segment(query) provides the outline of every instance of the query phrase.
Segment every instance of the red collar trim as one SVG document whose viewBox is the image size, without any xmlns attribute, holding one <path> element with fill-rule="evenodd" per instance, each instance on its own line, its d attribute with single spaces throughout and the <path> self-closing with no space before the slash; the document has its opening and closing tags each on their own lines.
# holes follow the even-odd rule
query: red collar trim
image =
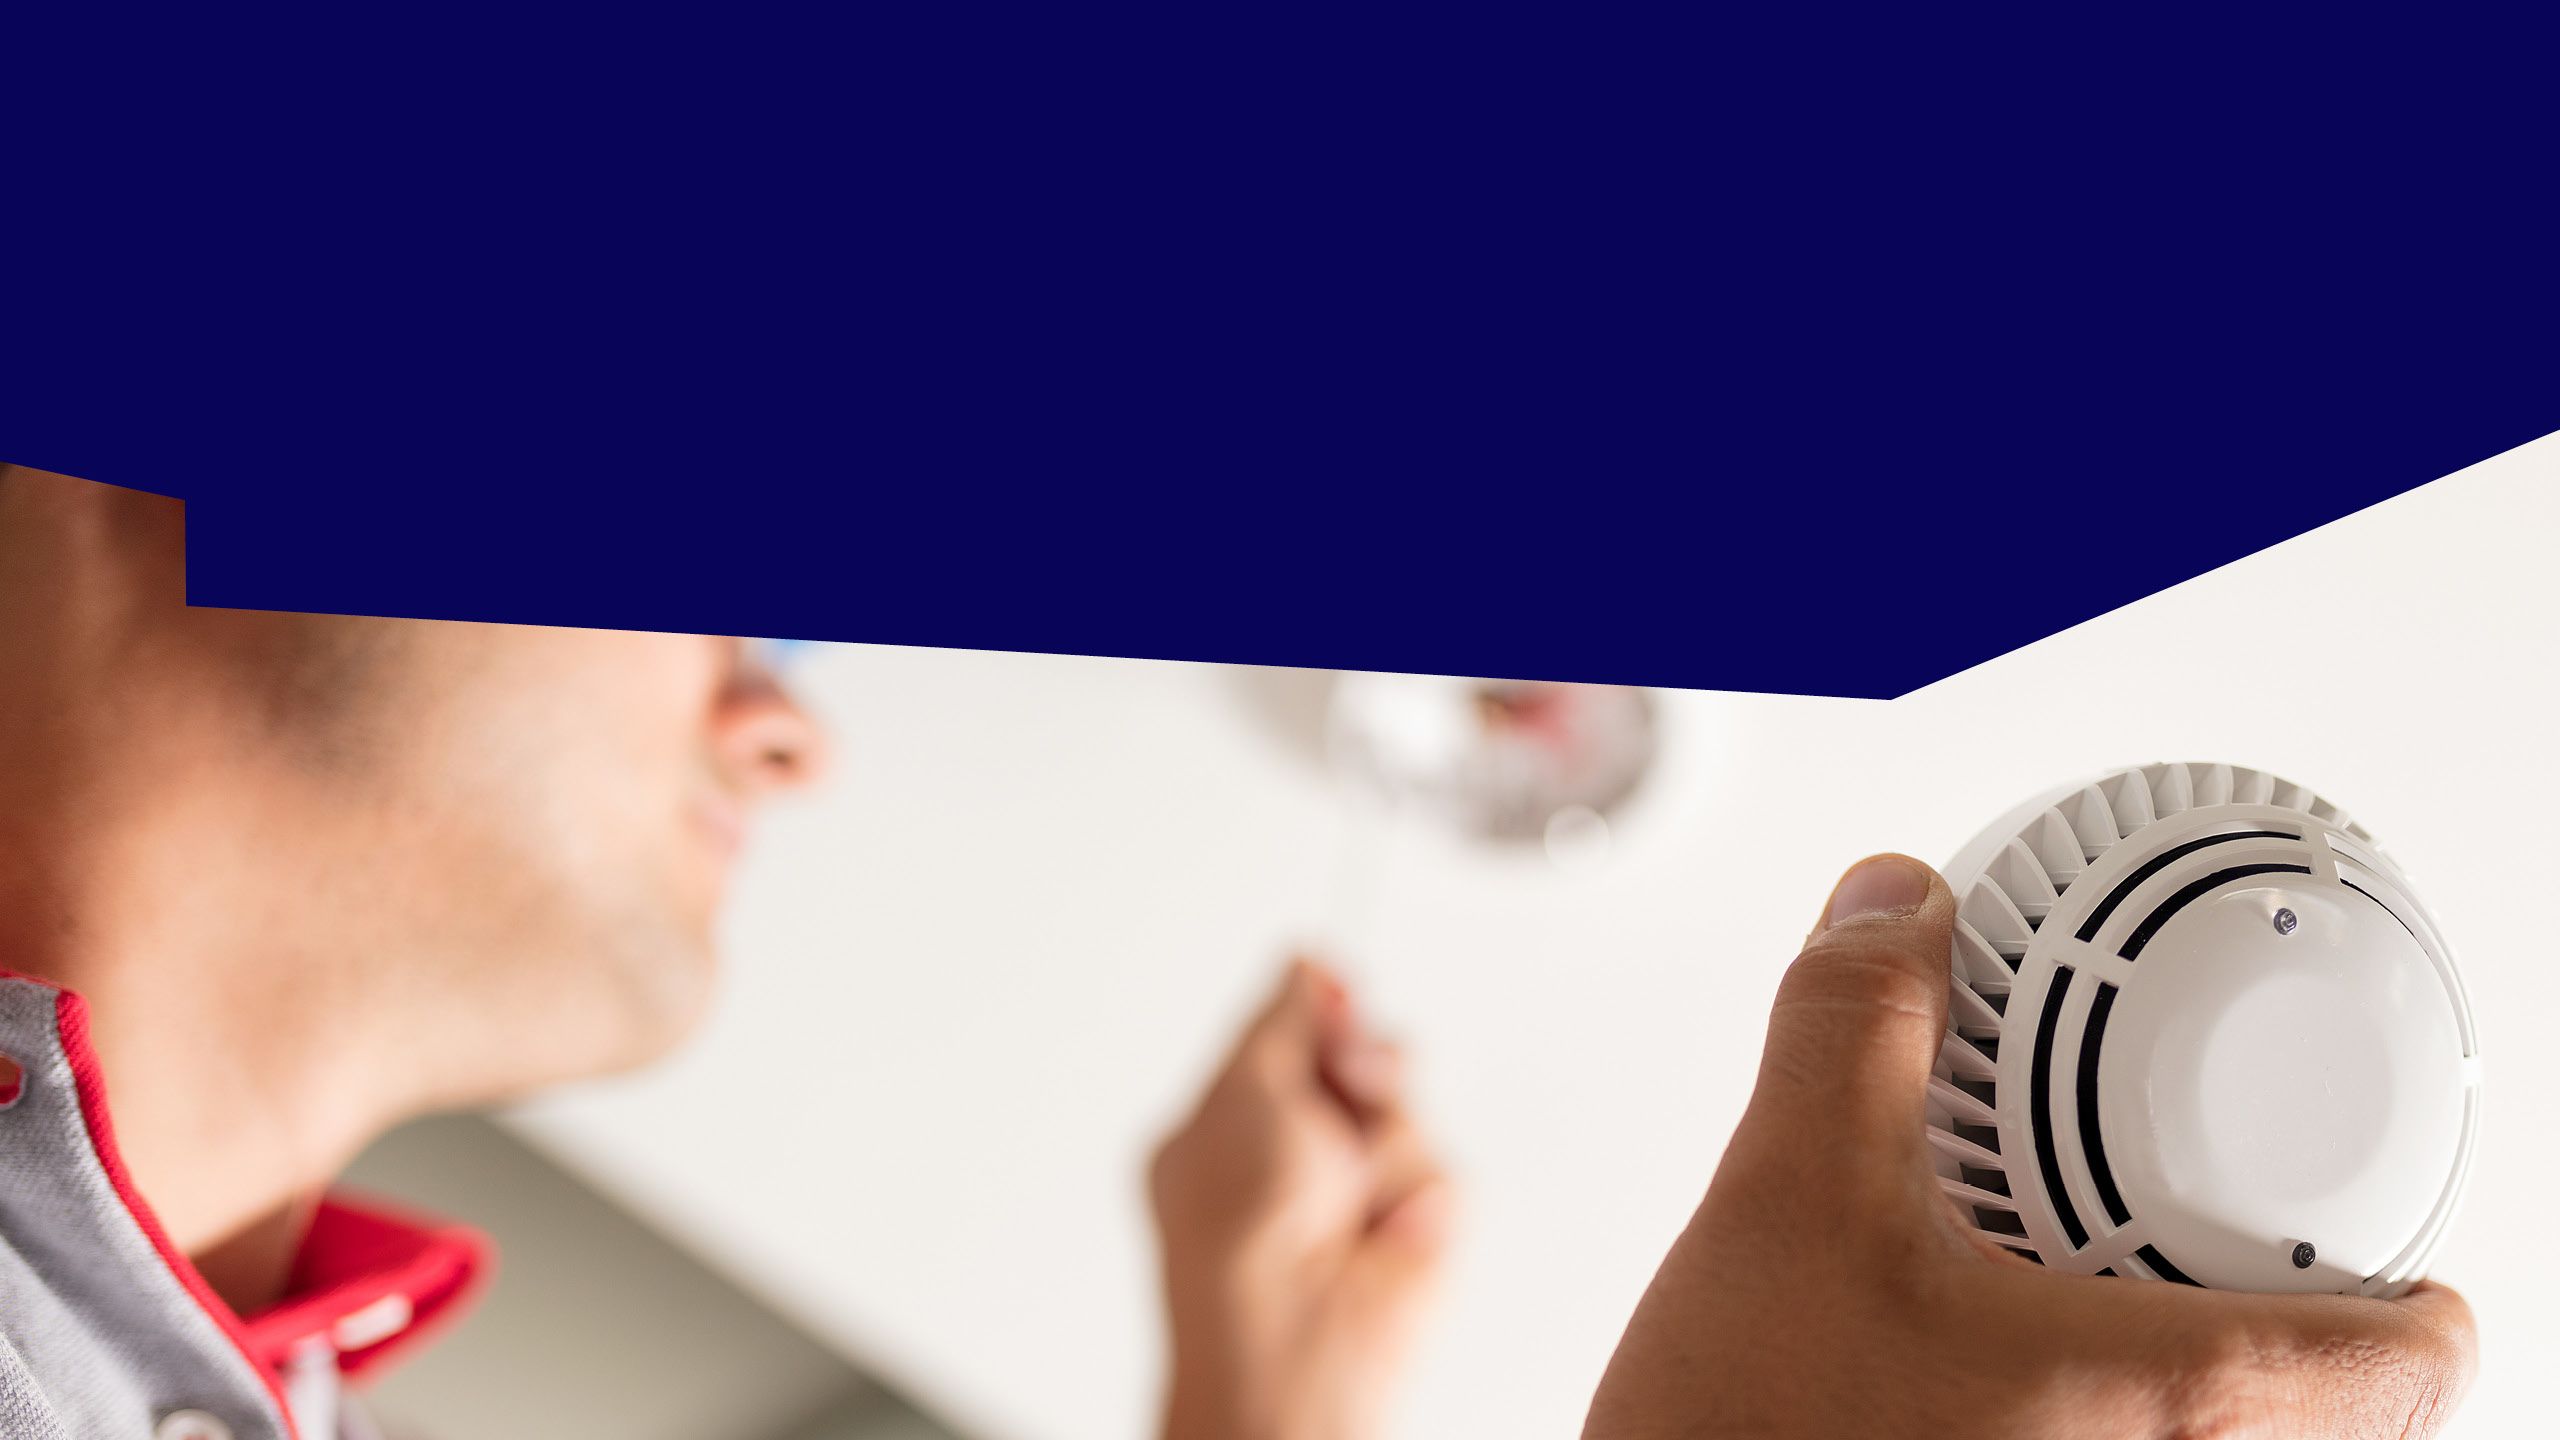
<svg viewBox="0 0 2560 1440">
<path fill-rule="evenodd" d="M 76 993 L 59 987 L 55 988 L 57 1039 L 72 1074 L 78 1102 L 94 1153 L 111 1187 L 141 1231 L 181 1285 L 244 1355 L 251 1354 L 246 1334 L 232 1309 L 213 1292 L 189 1258 L 173 1246 L 155 1213 L 133 1185 L 117 1146 L 106 1106 L 101 1068 L 88 1038 L 86 1002 Z M 265 1385 L 289 1440 L 303 1440 L 277 1373 L 262 1364 L 254 1369 Z"/>
<path fill-rule="evenodd" d="M 493 1247 L 481 1232 L 335 1192 L 322 1201 L 294 1264 L 286 1298 L 244 1319 L 245 1338 L 253 1358 L 274 1372 L 318 1341 L 335 1353 L 340 1371 L 351 1377 L 379 1375 L 461 1317 L 478 1297 L 494 1267 Z"/>
<path fill-rule="evenodd" d="M 295 1261 L 286 1299 L 244 1321 L 210 1289 L 190 1259 L 174 1247 L 123 1165 L 107 1109 L 103 1076 L 87 1035 L 87 1005 L 78 994 L 55 985 L 57 1036 L 71 1071 L 91 1145 L 112 1188 L 174 1276 L 239 1349 L 255 1363 L 291 1435 L 294 1423 L 282 1384 L 283 1367 L 316 1340 L 330 1344 L 342 1374 L 375 1376 L 462 1316 L 494 1270 L 494 1250 L 481 1232 L 335 1193 L 323 1200 Z"/>
</svg>

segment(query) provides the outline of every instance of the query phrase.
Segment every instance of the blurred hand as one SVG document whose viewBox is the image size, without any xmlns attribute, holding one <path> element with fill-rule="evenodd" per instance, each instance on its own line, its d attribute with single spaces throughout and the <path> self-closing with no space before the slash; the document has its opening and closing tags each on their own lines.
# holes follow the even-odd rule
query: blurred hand
<svg viewBox="0 0 2560 1440">
<path fill-rule="evenodd" d="M 1188 1121 L 1158 1149 L 1150 1173 L 1174 1346 L 1165 1440 L 1365 1440 L 1380 1433 L 1385 1402 L 1414 1332 L 1446 1244 L 1452 1196 L 1405 1107 L 1399 1053 L 1364 1030 L 1342 985 L 1322 968 L 1300 960 L 1248 1028 Z"/>
<path fill-rule="evenodd" d="M 2455 1408 L 2473 1370 L 2474 1335 L 2467 1306 L 2451 1289 L 2426 1285 L 2395 1302 L 2336 1296 L 2260 1296 L 2046 1270 L 1972 1235 L 1938 1187 L 1923 1131 L 1925 1088 L 1945 1026 L 1954 902 L 1945 882 L 1918 861 L 1880 855 L 1848 873 L 1778 992 L 1755 1093 L 1702 1203 L 1645 1294 L 1597 1393 L 1585 1440 L 1717 1435 L 1998 1437 L 2433 1436 Z"/>
</svg>

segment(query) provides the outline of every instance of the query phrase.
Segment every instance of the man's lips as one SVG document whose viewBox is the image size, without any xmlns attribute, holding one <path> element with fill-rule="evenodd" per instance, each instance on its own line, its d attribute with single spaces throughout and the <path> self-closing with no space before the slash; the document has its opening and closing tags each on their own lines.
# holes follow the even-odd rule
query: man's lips
<svg viewBox="0 0 2560 1440">
<path fill-rule="evenodd" d="M 727 793 L 715 789 L 704 791 L 697 796 L 693 808 L 696 823 L 724 859 L 734 857 L 742 850 L 749 832 L 748 811 L 743 803 Z"/>
</svg>

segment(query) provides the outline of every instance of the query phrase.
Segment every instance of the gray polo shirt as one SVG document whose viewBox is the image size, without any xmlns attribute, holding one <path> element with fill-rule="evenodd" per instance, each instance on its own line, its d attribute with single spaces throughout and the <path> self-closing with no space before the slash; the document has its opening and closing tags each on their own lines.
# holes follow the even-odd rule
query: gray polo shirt
<svg viewBox="0 0 2560 1440">
<path fill-rule="evenodd" d="M 282 1302 L 248 1317 L 235 1315 L 169 1243 L 117 1157 L 98 1064 L 87 1043 L 86 1008 L 78 996 L 41 981 L 0 973 L 0 1049 L 21 1072 L 14 1090 L 0 1083 L 0 1438 L 29 1440 L 363 1440 L 374 1433 L 342 1394 L 342 1380 L 375 1370 L 461 1311 L 489 1268 L 486 1242 L 474 1233 L 335 1195 L 322 1205 Z"/>
</svg>

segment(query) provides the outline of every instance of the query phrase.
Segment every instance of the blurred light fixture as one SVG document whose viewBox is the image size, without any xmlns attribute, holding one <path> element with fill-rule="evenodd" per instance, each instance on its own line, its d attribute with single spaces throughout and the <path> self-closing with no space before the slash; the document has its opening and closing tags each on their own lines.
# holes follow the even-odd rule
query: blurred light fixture
<svg viewBox="0 0 2560 1440">
<path fill-rule="evenodd" d="M 1339 675 L 1327 710 L 1326 751 L 1334 769 L 1393 804 L 1436 814 L 1466 833 L 1505 841 L 1540 842 L 1563 869 L 1585 869 L 1607 857 L 1610 815 L 1635 792 L 1655 762 L 1659 743 L 1656 705 L 1650 693 L 1637 687 L 1356 672 Z"/>
</svg>

